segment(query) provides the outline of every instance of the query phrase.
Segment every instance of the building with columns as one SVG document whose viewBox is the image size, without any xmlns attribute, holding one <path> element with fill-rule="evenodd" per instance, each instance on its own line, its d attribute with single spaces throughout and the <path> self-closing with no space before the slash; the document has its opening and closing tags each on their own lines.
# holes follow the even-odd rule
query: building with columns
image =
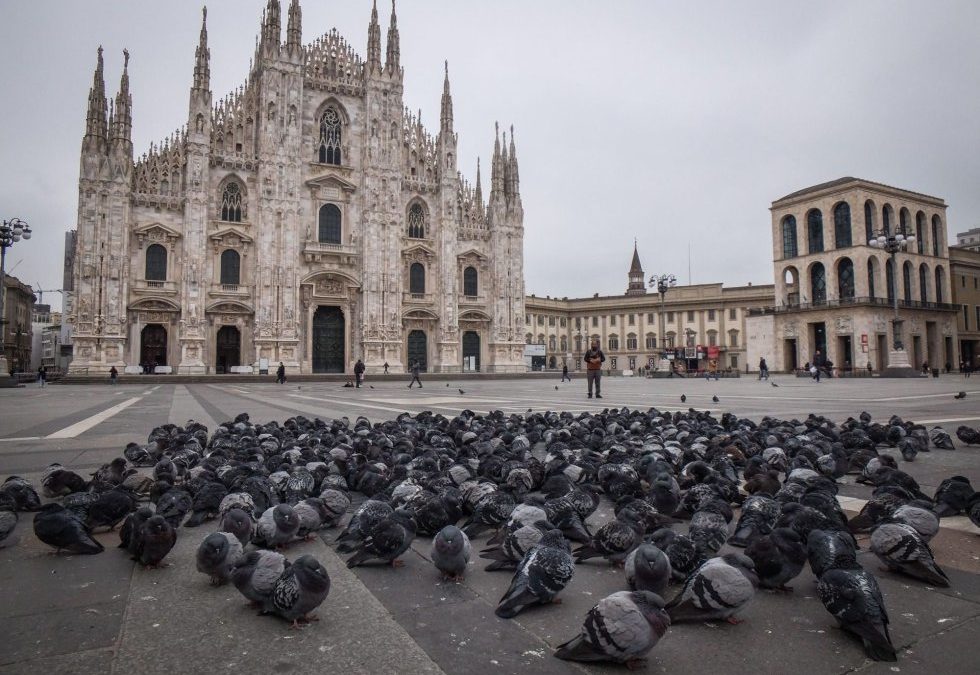
<svg viewBox="0 0 980 675">
<path fill-rule="evenodd" d="M 280 360 L 291 373 L 351 372 L 355 359 L 363 358 L 370 373 L 388 364 L 395 373 L 417 361 L 429 371 L 459 372 L 465 359 L 487 373 L 524 370 L 523 210 L 513 128 L 494 139 L 488 200 L 484 202 L 479 165 L 472 185 L 459 173 L 448 65 L 445 71 L 438 132 L 431 134 L 403 104 L 404 79 L 394 5 L 383 50 L 377 7 L 372 8 L 364 58 L 334 29 L 303 45 L 300 1 L 290 0 L 283 41 L 280 3 L 270 0 L 263 14 L 253 64 L 243 84 L 222 99 L 212 99 L 206 13 L 194 59 L 187 118 L 175 133 L 134 159 L 132 137 L 134 110 L 129 88 L 128 52 L 115 101 L 106 98 L 101 47 L 90 93 L 80 160 L 79 199 L 70 317 L 74 350 L 71 371 L 97 373 L 149 364 L 183 374 L 228 372 L 267 361 L 273 370 Z"/>
<path fill-rule="evenodd" d="M 861 179 L 846 177 L 800 190 L 773 201 L 771 207 L 775 293 L 772 306 L 755 312 L 749 330 L 760 338 L 752 343 L 753 353 L 767 354 L 772 369 L 791 370 L 811 361 L 819 349 L 839 368 L 866 368 L 868 364 L 878 373 L 894 363 L 892 324 L 896 294 L 898 299 L 901 343 L 908 361 L 916 368 L 927 362 L 933 368 L 958 363 L 957 315 L 961 308 L 952 300 L 945 200 L 940 198 Z M 893 256 L 867 243 L 880 232 L 915 234 L 915 243 L 908 249 Z"/>
</svg>

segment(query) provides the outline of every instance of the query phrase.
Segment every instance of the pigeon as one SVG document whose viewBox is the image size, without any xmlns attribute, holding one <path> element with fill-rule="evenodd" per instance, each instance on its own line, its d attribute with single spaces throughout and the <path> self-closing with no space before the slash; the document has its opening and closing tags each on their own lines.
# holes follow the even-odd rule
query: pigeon
<svg viewBox="0 0 980 675">
<path fill-rule="evenodd" d="M 712 508 L 717 502 L 711 501 L 692 515 L 688 535 L 693 540 L 700 551 L 707 557 L 714 556 L 729 538 L 728 525 L 724 516 Z"/>
<path fill-rule="evenodd" d="M 323 504 L 326 510 L 326 517 L 321 525 L 324 527 L 334 527 L 338 522 L 346 513 L 351 501 L 349 496 L 345 493 L 339 490 L 327 487 L 320 493 L 319 498 Z"/>
<path fill-rule="evenodd" d="M 0 493 L 9 495 L 15 502 L 17 511 L 28 512 L 41 510 L 41 500 L 31 482 L 18 476 L 9 476 L 0 488 Z"/>
<path fill-rule="evenodd" d="M 176 530 L 163 516 L 154 515 L 141 525 L 136 535 L 135 553 L 133 558 L 145 567 L 159 567 L 164 558 L 176 544 L 177 535 Z"/>
<path fill-rule="evenodd" d="M 680 534 L 668 529 L 658 531 L 649 539 L 667 555 L 671 565 L 671 573 L 674 580 L 683 581 L 701 565 L 706 559 L 690 537 Z"/>
<path fill-rule="evenodd" d="M 966 395 L 966 391 L 959 391 L 954 397 L 954 399 L 960 400 L 961 399 L 965 399 Z"/>
<path fill-rule="evenodd" d="M 373 560 L 379 560 L 394 567 L 401 567 L 404 563 L 399 558 L 408 550 L 416 534 L 416 524 L 411 514 L 403 509 L 396 509 L 391 516 L 377 523 L 358 545 L 353 556 L 347 560 L 347 567 L 352 568 Z"/>
<path fill-rule="evenodd" d="M 433 539 L 430 554 L 431 559 L 436 568 L 442 573 L 446 580 L 462 581 L 470 557 L 471 547 L 469 539 L 464 532 L 455 526 L 449 525 L 439 531 Z"/>
<path fill-rule="evenodd" d="M 557 385 L 554 387 L 556 391 L 560 388 Z"/>
<path fill-rule="evenodd" d="M 831 569 L 848 569 L 857 566 L 857 548 L 856 543 L 852 535 L 846 532 L 838 531 L 812 530 L 809 535 L 807 541 L 807 557 L 813 574 L 818 578 Z"/>
<path fill-rule="evenodd" d="M 465 392 L 462 388 L 458 389 L 459 394 L 463 395 Z"/>
<path fill-rule="evenodd" d="M 771 381 L 770 383 L 772 387 L 779 387 L 779 386 L 775 381 Z"/>
<path fill-rule="evenodd" d="M 514 570 L 530 549 L 537 545 L 546 532 L 555 528 L 549 523 L 542 520 L 533 524 L 523 525 L 518 524 L 505 528 L 502 540 L 498 545 L 488 547 L 481 551 L 480 557 L 492 561 L 486 566 L 485 571 L 492 571 L 509 569 Z"/>
<path fill-rule="evenodd" d="M 326 569 L 314 556 L 308 554 L 299 557 L 282 574 L 274 584 L 270 601 L 265 604 L 264 611 L 274 613 L 292 623 L 292 628 L 299 628 L 299 622 L 307 623 L 318 619 L 311 613 L 325 601 L 330 589 L 330 579 Z"/>
<path fill-rule="evenodd" d="M 330 517 L 329 511 L 323 502 L 319 498 L 309 497 L 297 503 L 294 507 L 294 511 L 300 522 L 300 527 L 297 533 L 297 537 L 304 539 L 312 538 L 314 533 L 321 529 L 326 519 Z"/>
<path fill-rule="evenodd" d="M 0 505 L 0 549 L 11 543 L 8 539 L 15 529 L 18 522 L 18 516 L 16 510 L 8 505 Z"/>
<path fill-rule="evenodd" d="M 55 548 L 57 552 L 64 550 L 79 554 L 98 554 L 104 550 L 102 544 L 92 538 L 90 529 L 72 512 L 57 504 L 46 504 L 35 517 L 33 523 L 33 527 L 35 534 L 40 541 Z"/>
<path fill-rule="evenodd" d="M 544 535 L 538 545 L 529 551 L 519 565 L 512 579 L 509 587 L 501 599 L 495 611 L 497 617 L 511 619 L 529 606 L 536 604 L 558 603 L 557 594 L 567 585 L 574 575 L 574 563 L 570 554 L 570 546 L 559 530 L 551 530 Z"/>
<path fill-rule="evenodd" d="M 120 543 L 117 547 L 124 549 L 132 557 L 136 555 L 136 549 L 138 538 L 137 536 L 142 525 L 154 515 L 153 509 L 148 506 L 142 506 L 128 516 L 119 531 L 120 539 Z"/>
<path fill-rule="evenodd" d="M 386 502 L 373 499 L 369 499 L 362 504 L 351 518 L 346 528 L 336 537 L 337 551 L 341 553 L 352 553 L 360 542 L 374 526 L 382 520 L 390 517 L 393 512 L 392 507 Z"/>
<path fill-rule="evenodd" d="M 682 394 L 680 397 L 680 401 L 683 403 L 686 402 L 687 398 L 686 395 Z"/>
<path fill-rule="evenodd" d="M 243 510 L 236 507 L 228 510 L 223 516 L 218 529 L 222 532 L 226 532 L 234 535 L 243 547 L 248 545 L 252 539 L 255 528 L 255 524 L 251 517 Z"/>
<path fill-rule="evenodd" d="M 924 541 L 928 542 L 938 533 L 940 526 L 939 517 L 929 509 L 909 503 L 898 507 L 885 522 L 901 523 L 912 527 L 921 536 Z"/>
<path fill-rule="evenodd" d="M 280 553 L 274 551 L 259 549 L 245 554 L 233 565 L 231 579 L 237 590 L 252 603 L 262 607 L 271 599 L 275 583 L 289 565 L 285 557 Z"/>
<path fill-rule="evenodd" d="M 753 560 L 760 587 L 784 591 L 792 591 L 786 584 L 800 574 L 807 560 L 807 553 L 800 537 L 795 531 L 785 528 L 776 528 L 771 533 L 757 537 L 745 548 L 745 555 Z"/>
<path fill-rule="evenodd" d="M 53 463 L 47 467 L 43 473 L 41 479 L 42 494 L 48 498 L 55 498 L 86 490 L 88 486 L 85 480 L 77 474 L 64 468 L 60 463 Z"/>
<path fill-rule="evenodd" d="M 669 583 L 671 576 L 671 568 L 669 559 L 666 554 L 654 545 L 645 543 L 634 549 L 627 557 L 625 563 L 626 580 L 631 589 L 641 591 L 648 591 L 661 596 Z"/>
<path fill-rule="evenodd" d="M 936 426 L 928 431 L 928 436 L 934 446 L 939 449 L 950 450 L 956 450 L 950 436 L 945 430 L 938 426 Z"/>
<path fill-rule="evenodd" d="M 720 399 L 716 396 L 718 395 L 714 395 L 712 396 L 712 400 L 715 404 L 716 403 L 720 402 Z"/>
<path fill-rule="evenodd" d="M 968 503 L 974 492 L 969 480 L 963 476 L 958 475 L 943 480 L 938 487 L 934 496 L 935 505 L 934 510 L 940 518 L 957 515 L 966 509 Z"/>
<path fill-rule="evenodd" d="M 285 504 L 279 504 L 266 510 L 257 521 L 253 541 L 257 545 L 269 548 L 280 548 L 285 546 L 295 538 L 300 526 L 300 522 L 292 506 Z"/>
<path fill-rule="evenodd" d="M 779 504 L 774 500 L 761 494 L 757 494 L 750 497 L 743 502 L 740 516 L 735 527 L 735 531 L 728 541 L 730 545 L 744 548 L 756 537 L 768 534 L 773 530 L 780 514 Z"/>
<path fill-rule="evenodd" d="M 643 527 L 634 521 L 627 518 L 617 518 L 608 522 L 597 530 L 590 541 L 574 551 L 576 564 L 594 557 L 603 557 L 611 563 L 622 565 L 628 554 L 642 542 Z"/>
<path fill-rule="evenodd" d="M 97 499 L 88 507 L 86 522 L 87 526 L 91 529 L 106 527 L 110 532 L 135 509 L 135 501 L 131 495 L 121 489 L 113 489 L 99 495 Z"/>
<path fill-rule="evenodd" d="M 242 544 L 236 536 L 230 533 L 218 531 L 209 535 L 201 542 L 196 554 L 196 567 L 198 571 L 210 577 L 211 585 L 221 585 L 227 583 L 231 578 L 235 565 L 243 554 Z"/>
<path fill-rule="evenodd" d="M 639 590 L 634 592 L 620 591 L 603 598 L 587 614 L 580 633 L 573 639 L 557 647 L 555 657 L 565 660 L 589 662 L 598 661 L 609 661 L 626 664 L 631 670 L 645 665 L 644 658 L 666 633 L 671 621 L 664 607 L 664 600 L 658 595 L 648 591 Z"/>
<path fill-rule="evenodd" d="M 700 566 L 687 580 L 682 590 L 665 607 L 673 623 L 684 621 L 710 621 L 722 619 L 734 624 L 741 623 L 734 615 L 747 605 L 754 596 L 758 580 L 752 560 L 741 553 L 731 553 L 721 557 L 711 558 Z"/>
<path fill-rule="evenodd" d="M 896 523 L 883 523 L 876 528 L 871 536 L 870 549 L 889 570 L 902 573 L 936 586 L 946 587 L 950 585 L 948 577 L 938 565 L 928 544 L 912 526 Z"/>
<path fill-rule="evenodd" d="M 197 527 L 207 520 L 219 514 L 221 503 L 228 493 L 227 487 L 220 483 L 212 481 L 206 483 L 198 489 L 193 498 L 191 515 L 184 524 L 185 527 Z"/>
<path fill-rule="evenodd" d="M 170 524 L 174 528 L 179 527 L 187 514 L 193 508 L 193 497 L 185 490 L 181 488 L 171 488 L 160 497 L 156 504 L 156 513 L 164 517 Z"/>
<path fill-rule="evenodd" d="M 831 569 L 821 575 L 817 584 L 817 593 L 825 607 L 837 620 L 843 630 L 853 633 L 862 640 L 867 656 L 876 661 L 898 661 L 888 630 L 888 618 L 881 592 L 874 576 L 859 566 L 846 569 Z"/>
<path fill-rule="evenodd" d="M 968 505 L 968 516 L 974 526 L 980 528 L 980 492 L 975 492 L 972 496 Z M 921 529 L 919 534 L 922 534 Z"/>
<path fill-rule="evenodd" d="M 970 427 L 964 425 L 960 425 L 955 432 L 958 439 L 962 442 L 968 445 L 980 445 L 980 432 Z"/>
</svg>

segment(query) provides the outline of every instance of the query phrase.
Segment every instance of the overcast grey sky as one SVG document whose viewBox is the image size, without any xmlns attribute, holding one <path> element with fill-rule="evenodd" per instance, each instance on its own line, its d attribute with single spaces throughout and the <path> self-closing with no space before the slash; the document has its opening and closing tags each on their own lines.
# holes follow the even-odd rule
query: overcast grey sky
<svg viewBox="0 0 980 675">
<path fill-rule="evenodd" d="M 422 112 L 427 128 L 437 132 L 443 61 L 449 59 L 461 168 L 473 180 L 477 155 L 487 162 L 492 150 L 494 120 L 515 125 L 525 210 L 525 272 L 527 293 L 573 296 L 623 293 L 635 236 L 646 273 L 672 271 L 686 284 L 689 244 L 694 282 L 772 283 L 769 202 L 791 191 L 848 174 L 943 197 L 949 205 L 950 233 L 980 225 L 980 3 L 975 0 L 791 2 L 786 0 L 726 2 L 539 0 L 399 0 L 398 11 L 406 106 Z M 60 289 L 64 231 L 75 226 L 77 204 L 78 157 L 97 46 L 105 45 L 108 94 L 117 91 L 124 46 L 129 48 L 136 154 L 185 122 L 201 2 L 97 0 L 4 0 L 0 9 L 0 92 L 0 217 L 29 220 L 36 236 L 8 251 L 8 266 L 25 282 Z M 208 5 L 212 89 L 217 99 L 244 81 L 266 0 L 212 0 Z M 304 44 L 335 26 L 364 57 L 371 0 L 304 0 Z M 384 33 L 391 6 L 382 1 L 379 5 Z"/>
</svg>

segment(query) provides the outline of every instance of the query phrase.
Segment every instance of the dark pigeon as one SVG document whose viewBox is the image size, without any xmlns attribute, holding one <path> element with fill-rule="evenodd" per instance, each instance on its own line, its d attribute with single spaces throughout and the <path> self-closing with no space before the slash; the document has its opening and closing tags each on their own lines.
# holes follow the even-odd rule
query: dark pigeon
<svg viewBox="0 0 980 675">
<path fill-rule="evenodd" d="M 92 538 L 90 529 L 77 517 L 70 511 L 58 504 L 48 504 L 41 509 L 34 519 L 33 526 L 35 534 L 39 540 L 59 551 L 64 550 L 80 554 L 99 554 L 105 549 L 100 543 Z"/>
<path fill-rule="evenodd" d="M 518 567 L 509 587 L 498 604 L 494 614 L 501 618 L 512 618 L 531 605 L 555 602 L 557 594 L 564 589 L 574 575 L 574 563 L 570 554 L 570 547 L 560 531 L 553 530 L 544 535 L 538 545 L 528 552 Z"/>
<path fill-rule="evenodd" d="M 858 566 L 850 569 L 831 569 L 820 576 L 817 586 L 817 593 L 825 607 L 835 618 L 842 629 L 855 635 L 861 639 L 867 656 L 876 661 L 898 661 L 888 630 L 889 621 L 877 580 L 871 574 Z"/>
</svg>

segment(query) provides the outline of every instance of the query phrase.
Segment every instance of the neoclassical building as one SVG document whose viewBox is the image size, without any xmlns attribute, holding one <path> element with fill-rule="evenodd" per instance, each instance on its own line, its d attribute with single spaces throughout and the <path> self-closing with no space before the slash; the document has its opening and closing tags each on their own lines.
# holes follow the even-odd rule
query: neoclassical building
<svg viewBox="0 0 980 675">
<path fill-rule="evenodd" d="M 958 363 L 957 318 L 960 308 L 952 298 L 946 218 L 947 205 L 943 199 L 862 179 L 846 177 L 793 192 L 771 203 L 775 296 L 772 306 L 756 312 L 750 323 L 750 358 L 765 354 L 774 369 L 787 370 L 803 366 L 820 349 L 836 366 L 864 368 L 870 363 L 875 372 L 887 369 L 893 338 L 891 321 L 896 293 L 901 320 L 901 340 L 910 363 L 917 367 L 927 361 L 933 368 Z M 913 233 L 917 239 L 911 249 L 896 253 L 894 269 L 890 254 L 867 243 L 880 231 Z"/>
<path fill-rule="evenodd" d="M 194 65 L 187 120 L 173 135 L 134 160 L 128 59 L 113 103 L 106 100 L 101 47 L 90 95 L 80 162 L 78 225 L 70 322 L 74 325 L 74 371 L 104 372 L 113 366 L 165 365 L 180 373 L 225 373 L 237 366 L 284 362 L 289 372 L 349 372 L 358 357 L 374 372 L 387 363 L 396 373 L 418 360 L 429 371 L 459 372 L 465 362 L 490 372 L 523 370 L 524 317 L 523 258 L 523 212 L 513 131 L 494 141 L 488 201 L 484 202 L 478 165 L 473 185 L 457 170 L 457 144 L 447 66 L 438 132 L 432 135 L 404 105 L 399 35 L 393 6 L 384 53 L 376 6 L 371 12 L 366 57 L 362 59 L 335 29 L 303 45 L 300 0 L 290 0 L 283 42 L 279 1 L 270 0 L 263 14 L 254 60 L 244 84 L 220 100 L 211 98 L 206 23 L 202 24 Z"/>
</svg>

